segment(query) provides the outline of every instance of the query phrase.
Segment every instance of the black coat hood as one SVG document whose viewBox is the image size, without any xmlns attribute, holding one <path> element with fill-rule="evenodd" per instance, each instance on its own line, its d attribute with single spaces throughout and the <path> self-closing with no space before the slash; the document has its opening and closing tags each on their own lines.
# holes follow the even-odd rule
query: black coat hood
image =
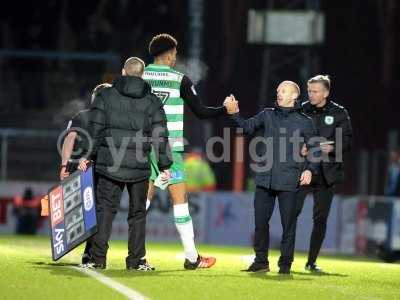
<svg viewBox="0 0 400 300">
<path fill-rule="evenodd" d="M 118 92 L 123 95 L 126 96 L 133 98 L 142 98 L 151 93 L 151 88 L 149 84 L 141 78 L 140 77 L 130 76 L 120 76 L 114 80 L 113 85 Z"/>
</svg>

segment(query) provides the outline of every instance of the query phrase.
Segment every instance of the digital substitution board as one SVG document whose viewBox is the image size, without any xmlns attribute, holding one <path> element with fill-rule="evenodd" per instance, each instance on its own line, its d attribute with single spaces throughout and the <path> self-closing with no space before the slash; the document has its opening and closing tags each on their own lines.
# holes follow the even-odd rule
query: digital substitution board
<svg viewBox="0 0 400 300">
<path fill-rule="evenodd" d="M 70 251 L 85 241 L 97 231 L 97 227 L 95 197 L 95 191 L 93 181 L 93 168 L 90 166 L 86 172 L 77 171 L 49 191 L 49 206 L 51 234 L 52 256 L 53 260 L 58 260 Z"/>
</svg>

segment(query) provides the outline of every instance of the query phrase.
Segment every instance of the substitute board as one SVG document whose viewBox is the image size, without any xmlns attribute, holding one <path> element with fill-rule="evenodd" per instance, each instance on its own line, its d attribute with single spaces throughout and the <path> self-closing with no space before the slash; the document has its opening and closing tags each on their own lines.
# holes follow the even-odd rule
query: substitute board
<svg viewBox="0 0 400 300">
<path fill-rule="evenodd" d="M 93 168 L 89 167 L 86 172 L 77 171 L 54 187 L 49 192 L 50 228 L 52 255 L 54 261 L 59 259 L 92 236 L 97 230 L 96 208 L 95 193 L 93 178 Z"/>
</svg>

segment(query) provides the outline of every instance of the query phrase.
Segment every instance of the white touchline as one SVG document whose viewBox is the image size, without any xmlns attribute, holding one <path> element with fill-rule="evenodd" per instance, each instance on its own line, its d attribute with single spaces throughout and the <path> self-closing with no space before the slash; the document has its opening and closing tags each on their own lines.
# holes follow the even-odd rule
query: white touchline
<svg viewBox="0 0 400 300">
<path fill-rule="evenodd" d="M 70 267 L 72 268 L 94 278 L 99 281 L 111 288 L 122 294 L 131 300 L 149 300 L 149 298 L 147 298 L 143 295 L 136 291 L 123 285 L 112 279 L 102 274 L 90 269 L 88 269 L 77 267 L 73 266 L 75 267 Z"/>
<path fill-rule="evenodd" d="M 254 261 L 255 257 L 255 255 L 242 255 L 241 257 L 240 255 L 240 260 L 243 262 L 248 263 L 252 263 Z"/>
</svg>

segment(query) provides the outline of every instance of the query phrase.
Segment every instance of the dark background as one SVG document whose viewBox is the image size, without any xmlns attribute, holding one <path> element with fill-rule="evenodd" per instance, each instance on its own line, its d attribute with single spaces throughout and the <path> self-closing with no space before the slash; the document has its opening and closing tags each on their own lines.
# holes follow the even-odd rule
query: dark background
<svg viewBox="0 0 400 300">
<path fill-rule="evenodd" d="M 362 150 L 372 153 L 387 153 L 387 133 L 392 129 L 399 130 L 399 42 L 400 38 L 399 21 L 400 4 L 394 0 L 369 0 L 335 1 L 316 1 L 326 17 L 325 44 L 312 49 L 319 61 L 310 77 L 318 73 L 330 75 L 332 80 L 331 99 L 345 106 L 351 115 L 354 132 L 354 150 L 347 160 L 348 180 L 341 190 L 346 193 L 356 193 L 358 181 L 358 153 Z M 187 1 L 176 0 L 166 1 L 106 1 L 54 1 L 5 1 L 0 12 L 0 50 L 9 49 L 45 51 L 114 53 L 120 56 L 120 66 L 128 56 L 142 56 L 148 64 L 151 60 L 147 53 L 147 45 L 153 35 L 164 32 L 174 35 L 180 42 L 178 51 L 181 58 L 186 58 L 190 36 Z M 75 61 L 7 55 L 3 53 L 0 59 L 1 92 L 0 97 L 0 128 L 24 128 L 61 129 L 63 125 L 60 108 L 74 98 L 87 99 L 92 88 L 101 81 L 109 80 L 119 69 L 102 61 Z M 202 61 L 208 66 L 208 76 L 198 84 L 204 104 L 219 106 L 227 94 L 233 93 L 239 101 L 243 116 L 251 116 L 259 111 L 258 102 L 263 46 L 246 43 L 247 21 L 247 11 L 251 8 L 265 8 L 268 1 L 224 0 L 219 1 L 205 0 L 203 40 L 204 48 Z M 212 165 L 217 175 L 219 188 L 231 189 L 232 165 L 227 163 Z M 233 125 L 225 117 L 211 121 L 214 135 L 222 135 L 222 127 Z M 274 1 L 274 8 L 285 8 L 292 2 L 292 9 L 303 9 L 305 1 Z M 195 118 L 190 116 L 185 126 L 189 140 L 196 134 Z M 289 67 L 281 73 L 282 78 L 297 81 L 304 87 L 297 74 Z M 373 176 L 385 177 L 385 160 L 378 158 L 382 161 Z M 10 169 L 17 159 L 10 158 Z M 10 176 L 18 179 L 18 173 L 14 174 L 10 171 Z M 274 93 L 276 85 L 271 87 L 270 95 Z M 384 188 L 380 185 L 378 193 Z"/>
</svg>

